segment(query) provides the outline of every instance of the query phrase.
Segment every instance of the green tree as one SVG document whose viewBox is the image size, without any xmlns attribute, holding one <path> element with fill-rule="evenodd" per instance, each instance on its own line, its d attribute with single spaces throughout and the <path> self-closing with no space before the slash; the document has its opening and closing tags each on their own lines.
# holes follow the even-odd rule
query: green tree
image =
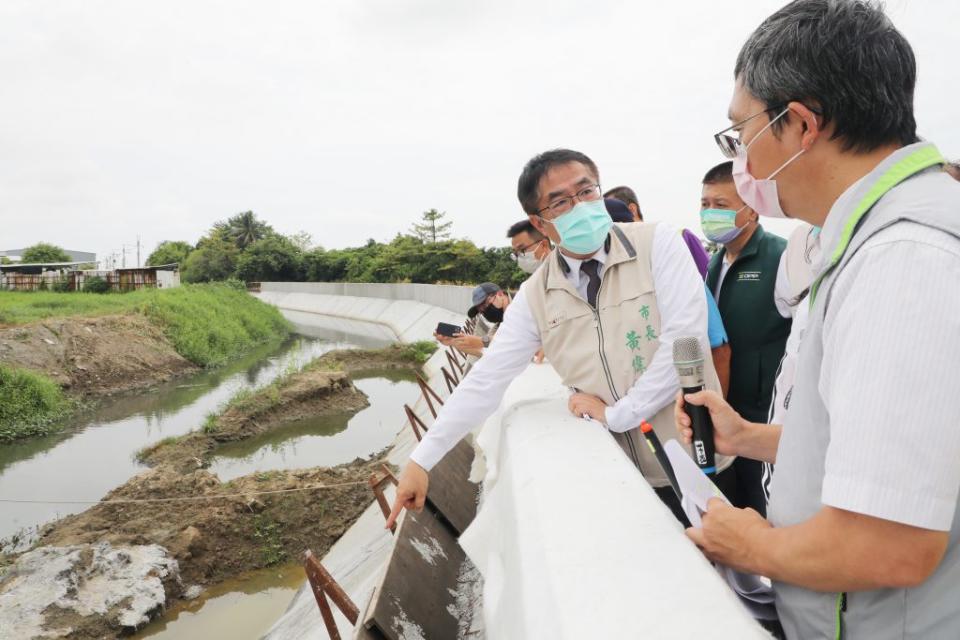
<svg viewBox="0 0 960 640">
<path fill-rule="evenodd" d="M 202 240 L 197 248 L 189 254 L 182 268 L 183 279 L 187 282 L 200 282 L 225 280 L 234 276 L 240 252 L 233 244 L 219 237 L 207 238 Z"/>
<path fill-rule="evenodd" d="M 147 266 L 155 266 L 178 263 L 183 267 L 189 254 L 193 251 L 193 246 L 186 242 L 182 241 L 162 241 L 148 257 L 146 263 Z"/>
<path fill-rule="evenodd" d="M 261 220 L 251 211 L 246 211 L 231 217 L 225 223 L 225 233 L 238 249 L 243 250 L 250 245 L 274 233 L 272 227 Z"/>
<path fill-rule="evenodd" d="M 298 281 L 302 279 L 302 266 L 303 258 L 301 250 L 289 239 L 278 235 L 270 235 L 249 245 L 239 257 L 237 264 L 237 277 L 245 281 Z"/>
<path fill-rule="evenodd" d="M 449 239 L 452 222 L 442 220 L 446 216 L 446 212 L 439 212 L 435 209 L 431 209 L 422 214 L 422 222 L 413 224 L 411 228 L 411 234 L 416 238 L 424 242 L 436 243 L 441 240 Z"/>
<path fill-rule="evenodd" d="M 347 270 L 351 250 L 335 250 L 327 251 L 321 248 L 317 248 L 305 254 L 303 260 L 303 271 L 306 280 L 316 282 L 336 282 L 344 280 Z"/>
<path fill-rule="evenodd" d="M 13 264 L 13 262 L 9 257 L 5 256 L 0 256 L 0 265 L 8 265 Z"/>
<path fill-rule="evenodd" d="M 67 262 L 71 262 L 71 257 L 63 248 L 50 244 L 40 242 L 24 250 L 21 260 L 22 263 L 44 263 Z"/>
</svg>

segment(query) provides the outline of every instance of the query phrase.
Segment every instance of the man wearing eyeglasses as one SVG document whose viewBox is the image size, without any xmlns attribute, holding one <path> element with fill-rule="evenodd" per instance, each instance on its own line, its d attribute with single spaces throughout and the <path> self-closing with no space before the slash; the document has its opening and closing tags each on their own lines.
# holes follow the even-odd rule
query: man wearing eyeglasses
<svg viewBox="0 0 960 640">
<path fill-rule="evenodd" d="M 512 256 L 518 267 L 526 273 L 531 274 L 536 271 L 550 252 L 551 248 L 549 240 L 526 219 L 511 225 L 507 232 L 507 237 L 511 240 Z"/>
<path fill-rule="evenodd" d="M 557 149 L 538 155 L 528 162 L 518 181 L 518 197 L 533 226 L 558 246 L 523 285 L 511 304 L 491 346 L 445 404 L 436 421 L 414 452 L 400 479 L 390 525 L 403 507 L 421 509 L 426 495 L 429 470 L 472 428 L 494 413 L 509 383 L 524 370 L 533 354 L 541 347 L 566 385 L 578 391 L 569 398 L 569 409 L 576 416 L 589 417 L 605 426 L 662 499 L 677 514 L 683 513 L 664 473 L 640 435 L 638 427 L 646 419 L 664 439 L 674 437 L 671 399 L 680 386 L 672 360 L 672 343 L 676 337 L 699 337 L 704 353 L 709 352 L 706 297 L 703 283 L 678 232 L 662 224 L 613 224 L 602 199 L 597 167 L 589 157 L 576 151 Z M 717 483 L 726 491 L 732 491 L 729 456 L 717 458 Z M 704 363 L 709 389 L 720 389 L 711 360 Z"/>
<path fill-rule="evenodd" d="M 686 398 L 709 407 L 718 451 L 773 463 L 768 518 L 711 499 L 701 527 L 687 532 L 713 561 L 772 578 L 779 615 L 788 638 L 960 638 L 960 462 L 960 403 L 956 369 L 960 354 L 960 186 L 943 171 L 944 158 L 933 144 L 919 140 L 913 108 L 916 62 L 911 46 L 876 4 L 850 0 L 796 0 L 772 15 L 751 35 L 739 53 L 729 116 L 734 125 L 716 136 L 722 151 L 734 160 L 733 175 L 739 196 L 759 215 L 795 217 L 820 228 L 821 256 L 809 294 L 809 315 L 799 351 L 793 389 L 783 426 L 749 422 L 711 391 Z M 677 424 L 686 439 L 689 423 L 678 397 Z"/>
</svg>

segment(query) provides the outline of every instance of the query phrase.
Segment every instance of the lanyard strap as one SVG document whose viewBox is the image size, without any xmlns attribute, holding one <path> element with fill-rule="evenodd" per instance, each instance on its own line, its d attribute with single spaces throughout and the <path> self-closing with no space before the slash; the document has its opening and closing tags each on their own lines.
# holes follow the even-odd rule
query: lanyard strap
<svg viewBox="0 0 960 640">
<path fill-rule="evenodd" d="M 915 151 L 892 166 L 875 182 L 857 205 L 845 224 L 838 245 L 830 258 L 827 266 L 811 287 L 810 296 L 810 305 L 812 306 L 822 281 L 841 261 L 859 224 L 875 204 L 887 193 L 906 179 L 932 166 L 945 163 L 945 159 L 935 146 L 929 145 Z"/>
</svg>

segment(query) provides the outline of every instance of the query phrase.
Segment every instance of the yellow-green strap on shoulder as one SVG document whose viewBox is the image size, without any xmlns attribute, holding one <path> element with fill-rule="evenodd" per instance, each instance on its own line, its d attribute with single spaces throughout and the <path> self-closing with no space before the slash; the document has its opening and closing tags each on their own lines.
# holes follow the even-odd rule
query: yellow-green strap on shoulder
<svg viewBox="0 0 960 640">
<path fill-rule="evenodd" d="M 846 607 L 846 592 L 842 592 L 837 594 L 835 610 L 835 633 L 834 640 L 842 640 L 842 613 Z"/>
<path fill-rule="evenodd" d="M 890 167 L 871 187 L 867 193 L 860 201 L 845 223 L 839 242 L 824 270 L 811 286 L 810 295 L 810 302 L 812 306 L 822 280 L 838 265 L 848 247 L 854 232 L 863 217 L 884 195 L 900 183 L 919 172 L 932 166 L 945 163 L 945 159 L 935 146 L 930 145 L 917 150 Z"/>
</svg>

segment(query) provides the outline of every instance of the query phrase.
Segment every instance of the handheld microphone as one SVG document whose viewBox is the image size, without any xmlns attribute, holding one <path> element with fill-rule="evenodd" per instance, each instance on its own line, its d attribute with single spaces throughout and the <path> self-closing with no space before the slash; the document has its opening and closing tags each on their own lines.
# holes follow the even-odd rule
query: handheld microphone
<svg viewBox="0 0 960 640">
<path fill-rule="evenodd" d="M 684 395 L 701 391 L 705 388 L 703 370 L 704 358 L 699 339 L 695 337 L 680 337 L 673 342 L 673 356 L 681 387 Z M 713 435 L 713 426 L 708 409 L 704 406 L 693 405 L 684 400 L 684 409 L 691 420 L 693 435 L 692 448 L 696 464 L 706 474 L 710 476 L 716 474 L 715 457 L 715 449 Z"/>
</svg>

